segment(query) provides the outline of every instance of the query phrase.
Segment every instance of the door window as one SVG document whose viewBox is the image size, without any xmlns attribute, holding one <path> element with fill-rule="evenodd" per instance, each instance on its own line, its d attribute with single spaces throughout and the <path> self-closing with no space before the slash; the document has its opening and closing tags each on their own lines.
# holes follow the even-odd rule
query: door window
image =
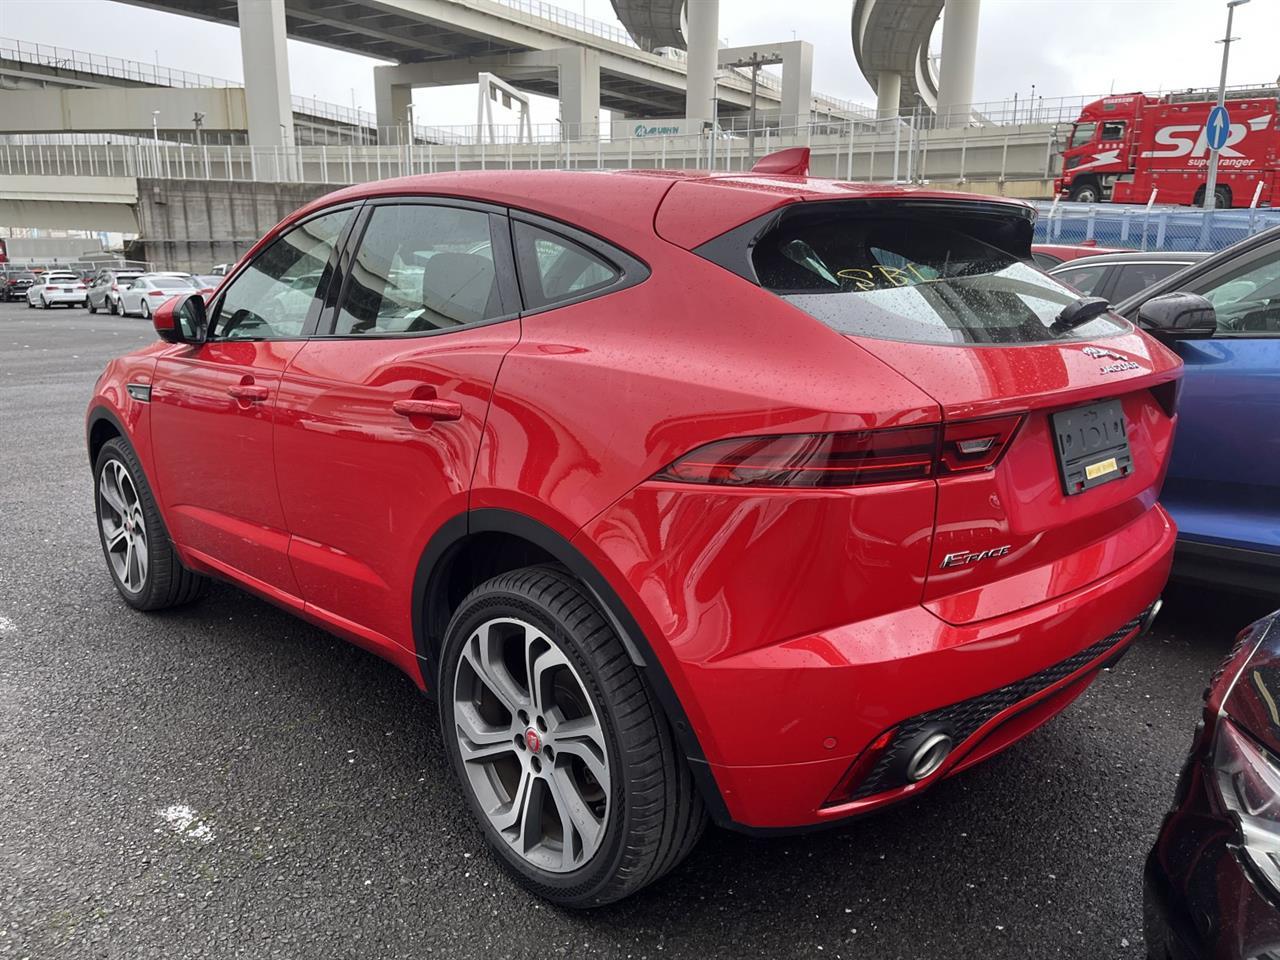
<svg viewBox="0 0 1280 960">
<path fill-rule="evenodd" d="M 503 316 L 506 312 L 499 287 L 488 214 L 477 210 L 424 204 L 391 204 L 374 207 L 353 263 L 345 296 L 332 333 L 337 336 L 353 336 L 424 333 L 473 325 Z"/>
<path fill-rule="evenodd" d="M 620 279 L 621 273 L 617 268 L 578 243 L 533 225 L 518 221 L 513 225 L 518 265 L 526 307 L 537 309 L 557 303 L 575 300 L 610 286 Z"/>
<path fill-rule="evenodd" d="M 349 208 L 313 218 L 293 228 L 270 244 L 227 286 L 214 319 L 213 339 L 236 340 L 285 339 L 302 336 L 313 309 L 318 309 L 317 293 L 327 286 L 334 249 L 352 213 Z"/>
<path fill-rule="evenodd" d="M 1102 127 L 1101 140 L 1105 141 L 1118 140 L 1123 138 L 1125 133 L 1125 121 L 1110 121 L 1104 123 Z"/>
<path fill-rule="evenodd" d="M 1218 280 L 1208 287 L 1196 290 L 1214 303 L 1219 333 L 1280 336 L 1280 245 L 1272 244 L 1261 257 Z"/>
<path fill-rule="evenodd" d="M 1110 297 L 1112 303 L 1119 303 L 1179 270 L 1183 269 L 1186 265 L 1181 263 L 1159 262 L 1157 263 L 1125 263 L 1118 267 L 1119 274 Z"/>
<path fill-rule="evenodd" d="M 1055 271 L 1053 275 L 1056 279 L 1068 285 L 1083 295 L 1092 295 L 1101 288 L 1103 279 L 1110 266 L 1106 264 L 1068 268 Z"/>
</svg>

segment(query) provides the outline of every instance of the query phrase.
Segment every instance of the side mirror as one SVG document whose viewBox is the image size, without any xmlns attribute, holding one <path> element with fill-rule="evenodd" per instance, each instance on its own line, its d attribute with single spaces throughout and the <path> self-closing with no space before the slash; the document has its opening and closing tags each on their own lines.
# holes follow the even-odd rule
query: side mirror
<svg viewBox="0 0 1280 960">
<path fill-rule="evenodd" d="M 160 338 L 166 342 L 195 344 L 204 342 L 207 330 L 207 316 L 206 307 L 203 297 L 197 293 L 177 295 L 167 300 L 153 312 L 153 325 Z"/>
<path fill-rule="evenodd" d="M 1160 339 L 1168 341 L 1203 339 L 1211 338 L 1217 331 L 1216 311 L 1212 303 L 1203 296 L 1185 292 L 1174 292 L 1155 297 L 1141 305 L 1137 315 L 1138 324 Z"/>
</svg>

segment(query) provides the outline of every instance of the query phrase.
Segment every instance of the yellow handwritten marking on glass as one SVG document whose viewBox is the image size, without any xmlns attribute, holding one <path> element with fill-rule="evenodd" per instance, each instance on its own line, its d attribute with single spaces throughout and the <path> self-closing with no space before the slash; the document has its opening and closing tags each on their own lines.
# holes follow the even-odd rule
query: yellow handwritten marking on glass
<svg viewBox="0 0 1280 960">
<path fill-rule="evenodd" d="M 1117 470 L 1118 466 L 1116 458 L 1112 457 L 1100 462 L 1086 466 L 1085 473 L 1087 479 L 1092 480 Z"/>
<path fill-rule="evenodd" d="M 840 279 L 853 282 L 855 291 L 863 292 L 883 288 L 887 286 L 897 287 L 912 286 L 918 283 L 929 282 L 932 278 L 927 275 L 914 263 L 907 263 L 902 269 L 878 264 L 871 269 L 861 268 L 847 268 L 837 271 L 835 275 Z"/>
</svg>

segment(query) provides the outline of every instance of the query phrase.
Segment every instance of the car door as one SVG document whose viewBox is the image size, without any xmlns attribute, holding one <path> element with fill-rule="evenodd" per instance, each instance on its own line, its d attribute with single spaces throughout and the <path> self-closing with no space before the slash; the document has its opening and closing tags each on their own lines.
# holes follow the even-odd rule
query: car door
<svg viewBox="0 0 1280 960">
<path fill-rule="evenodd" d="M 149 281 L 144 277 L 137 277 L 127 287 L 120 292 L 120 310 L 123 315 L 127 315 L 140 312 L 140 301 L 149 288 Z"/>
<path fill-rule="evenodd" d="M 302 346 L 321 309 L 320 295 L 326 290 L 340 240 L 354 215 L 351 207 L 321 213 L 294 226 L 263 249 L 232 278 L 209 309 L 209 334 L 205 342 L 165 352 L 157 363 L 151 394 L 151 425 L 157 484 L 174 540 L 209 565 L 243 577 L 266 593 L 297 598 L 299 591 L 288 561 L 288 536 L 277 488 L 273 451 L 274 410 L 281 374 Z"/>
<path fill-rule="evenodd" d="M 410 598 L 418 562 L 429 538 L 446 521 L 466 512 L 471 479 L 500 363 L 519 337 L 518 305 L 505 218 L 496 210 L 459 201 L 370 201 L 352 235 L 360 238 L 342 258 L 343 290 L 315 336 L 300 349 L 281 381 L 275 449 L 281 499 L 292 536 L 289 559 L 310 611 L 370 645 L 413 647 Z"/>
<path fill-rule="evenodd" d="M 1184 538 L 1280 553 L 1280 243 L 1278 239 L 1187 284 L 1183 289 L 1208 297 L 1217 312 L 1218 332 L 1212 339 L 1180 342 L 1175 348 L 1185 363 L 1177 439 L 1162 499 L 1173 513 Z"/>
</svg>

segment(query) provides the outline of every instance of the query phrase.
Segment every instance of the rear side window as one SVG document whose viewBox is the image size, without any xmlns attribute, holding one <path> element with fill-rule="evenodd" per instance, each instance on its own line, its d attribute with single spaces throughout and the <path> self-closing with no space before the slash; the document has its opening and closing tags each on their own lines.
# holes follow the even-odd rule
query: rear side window
<svg viewBox="0 0 1280 960">
<path fill-rule="evenodd" d="M 1092 295 L 1100 288 L 1109 268 L 1107 264 L 1097 264 L 1075 267 L 1070 267 L 1059 270 L 1054 273 L 1055 278 L 1083 295 Z"/>
<path fill-rule="evenodd" d="M 513 226 L 517 260 L 525 303 L 529 309 L 538 309 L 558 303 L 572 301 L 602 290 L 616 283 L 621 277 L 621 272 L 617 267 L 575 241 L 522 221 L 514 221 Z"/>
<path fill-rule="evenodd" d="M 896 209 L 894 203 L 815 203 L 790 206 L 753 245 L 752 264 L 760 284 L 840 333 L 911 342 L 971 344 L 1008 344 L 1109 336 L 1128 329 L 1122 320 L 1104 315 L 1066 332 L 1050 331 L 1062 309 L 1080 296 L 1021 259 L 1028 254 L 1030 223 L 1020 212 L 1005 213 L 975 202 L 970 213 L 954 203 L 934 205 L 919 202 Z"/>
<path fill-rule="evenodd" d="M 344 302 L 338 316 L 334 336 L 422 333 L 476 324 L 504 315 L 498 281 L 487 213 L 469 209 L 419 204 L 380 205 L 374 209 L 354 261 Z"/>
</svg>

